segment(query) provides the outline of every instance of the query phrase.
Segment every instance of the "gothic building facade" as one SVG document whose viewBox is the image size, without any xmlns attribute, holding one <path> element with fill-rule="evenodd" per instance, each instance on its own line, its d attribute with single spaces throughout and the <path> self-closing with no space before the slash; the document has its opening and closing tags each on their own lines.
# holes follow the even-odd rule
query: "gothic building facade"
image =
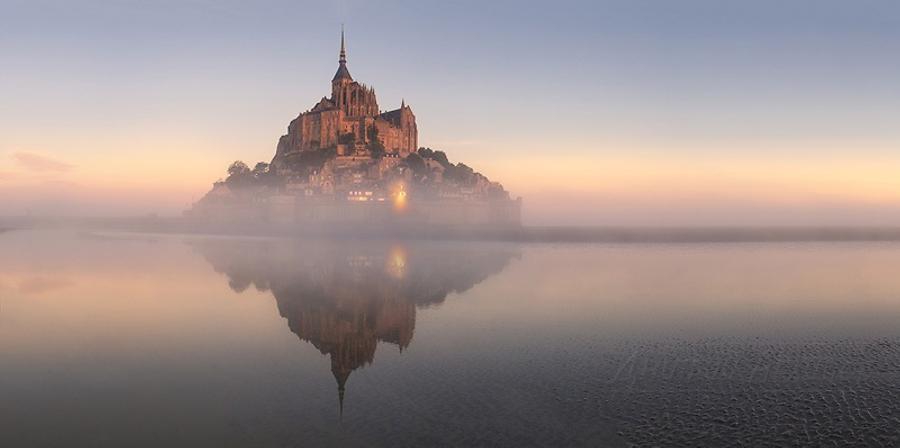
<svg viewBox="0 0 900 448">
<path fill-rule="evenodd" d="M 418 149 L 416 118 L 410 107 L 403 102 L 399 109 L 383 112 L 379 108 L 374 88 L 354 81 L 347 67 L 346 50 L 342 31 L 339 66 L 332 80 L 331 98 L 323 97 L 312 109 L 301 114 L 290 123 L 287 134 L 281 137 L 272 164 L 277 168 L 284 159 L 305 151 L 334 148 L 339 156 L 368 157 L 375 151 L 404 157 Z"/>
</svg>

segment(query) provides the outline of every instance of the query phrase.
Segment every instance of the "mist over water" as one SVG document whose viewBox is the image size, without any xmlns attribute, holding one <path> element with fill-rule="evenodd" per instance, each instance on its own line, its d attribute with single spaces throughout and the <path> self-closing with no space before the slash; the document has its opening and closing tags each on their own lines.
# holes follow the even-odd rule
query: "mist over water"
<svg viewBox="0 0 900 448">
<path fill-rule="evenodd" d="M 352 241 L 222 237 L 47 229 L 0 232 L 0 409 L 0 444 L 7 446 L 410 446 L 695 444 L 718 447 L 738 439 L 754 444 L 797 442 L 812 444 L 896 444 L 900 397 L 900 282 L 893 267 L 900 265 L 900 244 L 893 242 L 680 242 L 537 244 L 442 241 L 360 240 Z"/>
</svg>

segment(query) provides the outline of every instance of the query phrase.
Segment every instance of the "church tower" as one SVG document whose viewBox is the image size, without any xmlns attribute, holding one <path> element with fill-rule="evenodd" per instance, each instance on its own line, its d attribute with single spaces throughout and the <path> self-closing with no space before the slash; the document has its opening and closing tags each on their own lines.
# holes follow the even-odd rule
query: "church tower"
<svg viewBox="0 0 900 448">
<path fill-rule="evenodd" d="M 343 110 L 346 117 L 373 117 L 379 113 L 374 89 L 368 87 L 355 82 L 347 69 L 346 48 L 343 27 L 341 37 L 341 46 L 338 69 L 332 81 L 332 101 L 336 108 Z"/>
<path fill-rule="evenodd" d="M 345 41 L 344 32 L 342 26 L 341 35 L 341 46 L 339 58 L 339 67 L 332 80 L 332 98 L 335 105 L 340 109 L 344 109 L 349 102 L 350 91 L 349 86 L 354 81 L 347 68 Z"/>
</svg>

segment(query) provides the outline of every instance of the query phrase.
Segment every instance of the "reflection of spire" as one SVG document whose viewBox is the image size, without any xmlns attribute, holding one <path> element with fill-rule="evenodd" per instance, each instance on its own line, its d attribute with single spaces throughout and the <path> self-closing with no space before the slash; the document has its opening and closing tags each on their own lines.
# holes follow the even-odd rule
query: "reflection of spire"
<svg viewBox="0 0 900 448">
<path fill-rule="evenodd" d="M 351 373 L 372 363 L 379 343 L 394 344 L 404 353 L 413 339 L 418 307 L 441 303 L 451 292 L 463 292 L 502 269 L 517 252 L 513 250 L 486 250 L 480 246 L 434 246 L 426 244 L 410 247 L 380 244 L 330 244 L 297 246 L 265 242 L 205 241 L 194 246 L 213 266 L 216 271 L 227 275 L 229 283 L 238 293 L 252 286 L 261 291 L 270 291 L 276 301 L 279 314 L 287 320 L 288 328 L 303 341 L 310 343 L 321 353 L 330 357 L 331 370 L 337 384 L 339 412 L 342 419 L 347 382 Z"/>
<path fill-rule="evenodd" d="M 343 405 L 347 380 L 352 370 L 339 366 L 332 362 L 332 372 L 337 382 L 338 386 L 339 410 L 339 415 L 342 419 L 343 411 Z"/>
<path fill-rule="evenodd" d="M 345 392 L 345 387 L 341 384 L 338 389 L 339 401 L 339 417 L 342 421 L 343 411 L 343 404 Z"/>
</svg>

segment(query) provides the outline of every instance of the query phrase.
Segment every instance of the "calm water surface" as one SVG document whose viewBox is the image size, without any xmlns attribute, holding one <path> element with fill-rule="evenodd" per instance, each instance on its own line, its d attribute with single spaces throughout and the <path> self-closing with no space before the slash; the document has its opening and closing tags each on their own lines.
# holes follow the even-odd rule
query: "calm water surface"
<svg viewBox="0 0 900 448">
<path fill-rule="evenodd" d="M 54 231 L 0 232 L 0 446 L 187 446 L 641 446 L 900 445 L 900 243 L 785 243 L 516 245 L 493 243 L 324 242 Z"/>
</svg>

